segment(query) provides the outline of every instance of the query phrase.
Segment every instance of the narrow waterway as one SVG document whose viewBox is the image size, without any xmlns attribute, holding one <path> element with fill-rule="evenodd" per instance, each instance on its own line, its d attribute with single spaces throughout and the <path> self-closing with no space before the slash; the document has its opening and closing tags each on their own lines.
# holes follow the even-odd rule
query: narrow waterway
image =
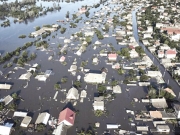
<svg viewBox="0 0 180 135">
<path fill-rule="evenodd" d="M 179 95 L 179 91 L 180 87 L 177 83 L 172 77 L 169 73 L 164 67 L 165 66 L 161 65 L 157 58 L 148 50 L 147 49 L 140 41 L 139 43 L 138 30 L 136 16 L 136 12 L 138 12 L 138 9 L 140 10 L 139 8 L 137 9 L 133 11 L 132 12 L 133 28 L 133 33 L 136 40 L 139 45 L 143 47 L 145 52 L 150 58 L 153 62 L 155 66 L 156 65 L 159 69 L 159 70 L 163 76 L 163 78 L 166 84 L 171 86 L 174 92 L 177 96 Z"/>
</svg>

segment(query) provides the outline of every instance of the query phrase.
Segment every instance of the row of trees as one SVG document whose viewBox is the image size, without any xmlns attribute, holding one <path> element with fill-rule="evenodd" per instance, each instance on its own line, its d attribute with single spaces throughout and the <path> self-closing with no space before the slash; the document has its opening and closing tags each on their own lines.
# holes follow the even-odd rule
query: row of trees
<svg viewBox="0 0 180 135">
<path fill-rule="evenodd" d="M 24 50 L 33 45 L 33 42 L 28 42 L 24 45 L 25 46 L 19 47 L 15 50 L 9 53 L 8 51 L 5 55 L 6 56 L 0 57 L 0 63 L 1 63 L 5 62 L 9 60 L 14 56 L 19 56 L 19 54 L 20 54 L 22 50 Z"/>
</svg>

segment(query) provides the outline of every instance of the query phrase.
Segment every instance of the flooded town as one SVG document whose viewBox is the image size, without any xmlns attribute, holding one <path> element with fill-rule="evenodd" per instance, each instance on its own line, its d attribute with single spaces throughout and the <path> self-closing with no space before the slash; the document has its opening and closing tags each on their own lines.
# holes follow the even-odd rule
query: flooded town
<svg viewBox="0 0 180 135">
<path fill-rule="evenodd" d="M 179 135 L 180 131 L 180 27 L 180 0 L 171 1 L 163 0 L 137 1 L 121 0 L 20 0 L 1 0 L 0 3 L 0 135 L 159 135 Z"/>
</svg>

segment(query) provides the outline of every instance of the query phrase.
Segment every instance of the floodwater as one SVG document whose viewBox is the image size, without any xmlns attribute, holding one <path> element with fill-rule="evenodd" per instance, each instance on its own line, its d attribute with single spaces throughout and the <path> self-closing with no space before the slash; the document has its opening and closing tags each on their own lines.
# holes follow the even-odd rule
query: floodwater
<svg viewBox="0 0 180 135">
<path fill-rule="evenodd" d="M 50 113 L 52 117 L 58 118 L 59 113 L 67 106 L 72 108 L 71 103 L 61 103 L 60 101 L 64 100 L 66 96 L 64 92 L 59 91 L 56 102 L 53 98 L 55 93 L 54 86 L 55 83 L 60 82 L 61 78 L 65 76 L 68 78 L 68 82 L 64 84 L 61 84 L 61 88 L 69 90 L 72 86 L 72 81 L 76 80 L 78 75 L 82 76 L 81 80 L 82 84 L 81 88 L 78 89 L 80 94 L 81 90 L 85 89 L 86 83 L 83 82 L 84 73 L 78 71 L 74 77 L 67 71 L 75 58 L 77 58 L 77 65 L 79 69 L 82 60 L 88 60 L 88 64 L 84 67 L 94 70 L 99 70 L 103 67 L 108 68 L 107 79 L 109 82 L 113 79 L 120 81 L 124 79 L 124 76 L 119 76 L 116 70 L 112 69 L 111 65 L 106 65 L 105 60 L 108 60 L 104 57 L 98 57 L 100 61 L 98 65 L 92 65 L 92 59 L 94 54 L 98 54 L 100 50 L 107 48 L 108 47 L 98 47 L 94 51 L 92 45 L 88 46 L 86 52 L 81 55 L 81 57 L 75 55 L 73 51 L 69 49 L 66 59 L 67 64 L 68 65 L 64 66 L 58 61 L 61 56 L 55 55 L 51 61 L 48 61 L 48 57 L 53 54 L 57 54 L 59 50 L 57 49 L 57 45 L 64 42 L 58 37 L 65 37 L 69 39 L 70 35 L 83 28 L 86 17 L 82 14 L 83 20 L 79 24 L 77 28 L 69 29 L 69 24 L 64 25 L 59 23 L 61 26 L 68 28 L 65 34 L 61 34 L 60 31 L 54 32 L 46 39 L 50 39 L 49 43 L 50 45 L 51 51 L 47 52 L 44 52 L 37 50 L 33 47 L 28 48 L 28 52 L 33 52 L 37 53 L 37 58 L 28 64 L 32 64 L 37 63 L 41 65 L 41 71 L 43 72 L 48 69 L 52 69 L 54 74 L 49 77 L 46 82 L 39 82 L 32 77 L 28 84 L 28 88 L 23 88 L 27 83 L 27 81 L 20 80 L 16 79 L 23 73 L 25 73 L 29 66 L 25 66 L 24 69 L 18 70 L 17 72 L 10 75 L 11 80 L 7 80 L 2 75 L 0 78 L 0 82 L 9 82 L 14 84 L 11 90 L 0 90 L 0 97 L 3 97 L 14 92 L 18 92 L 19 94 L 26 101 L 21 101 L 18 107 L 18 110 L 27 110 L 32 112 L 33 120 L 34 123 L 38 115 L 38 114 L 45 111 Z M 109 114 L 107 117 L 103 116 L 98 118 L 94 116 L 92 104 L 93 103 L 94 93 L 97 93 L 96 86 L 91 85 L 87 83 L 87 97 L 83 103 L 77 102 L 77 104 L 74 108 L 74 110 L 80 110 L 76 117 L 74 126 L 69 129 L 67 135 L 76 135 L 76 129 L 81 130 L 82 128 L 86 130 L 91 127 L 93 127 L 95 122 L 100 122 L 100 126 L 101 127 L 97 128 L 98 135 L 101 135 L 106 129 L 106 124 L 109 123 L 116 124 L 120 124 L 122 129 L 127 130 L 131 130 L 135 131 L 134 127 L 131 127 L 130 123 L 128 119 L 130 117 L 135 118 L 131 115 L 126 113 L 125 109 L 136 110 L 146 110 L 145 104 L 139 103 L 135 103 L 134 108 L 131 103 L 134 97 L 140 99 L 146 96 L 147 92 L 146 87 L 141 87 L 137 86 L 133 87 L 129 87 L 123 84 L 120 84 L 122 90 L 122 94 L 116 94 L 116 98 L 111 102 L 106 102 L 105 107 L 108 110 Z M 93 5 L 93 3 L 97 3 L 97 1 L 91 0 L 85 0 L 72 3 L 60 2 L 61 10 L 53 12 L 41 17 L 30 20 L 25 23 L 21 23 L 13 24 L 13 21 L 10 27 L 4 28 L 0 28 L 0 42 L 1 50 L 4 50 L 5 52 L 13 50 L 27 42 L 35 40 L 27 38 L 25 39 L 19 39 L 18 36 L 23 34 L 27 35 L 34 31 L 34 27 L 39 26 L 46 24 L 51 24 L 56 23 L 56 20 L 61 20 L 65 19 L 65 15 L 69 10 L 71 14 L 78 10 L 82 5 Z M 115 38 L 111 36 L 110 38 L 106 38 L 100 41 L 104 44 L 112 43 L 115 49 L 117 50 L 124 46 L 117 45 Z M 29 133 L 25 130 L 20 128 L 20 130 L 13 132 L 13 135 L 19 135 L 19 131 L 23 130 L 27 135 L 31 133 Z M 99 8 L 90 10 L 90 18 L 92 15 L 92 13 L 101 9 L 102 5 Z M 1 66 L 1 70 L 5 75 L 12 69 L 4 69 L 3 70 Z M 38 133 L 32 133 L 34 135 L 43 135 L 48 131 Z M 108 34 L 112 35 L 114 29 L 110 29 L 110 31 Z M 93 43 L 98 40 L 96 36 L 93 39 Z M 42 2 L 42 4 L 49 5 L 49 2 Z M 56 35 L 56 39 L 51 38 L 53 34 Z M 76 41 L 77 42 L 72 42 L 76 45 L 80 42 Z M 41 90 L 37 90 L 38 87 L 41 87 Z M 129 92 L 125 90 L 129 88 Z M 122 58 L 120 58 L 116 61 L 118 61 Z M 50 128 L 47 126 L 47 130 Z"/>
</svg>

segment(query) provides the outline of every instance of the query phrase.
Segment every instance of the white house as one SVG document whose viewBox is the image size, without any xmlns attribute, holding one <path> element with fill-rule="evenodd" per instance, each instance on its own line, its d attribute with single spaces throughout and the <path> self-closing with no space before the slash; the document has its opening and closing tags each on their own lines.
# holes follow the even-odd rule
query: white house
<svg viewBox="0 0 180 135">
<path fill-rule="evenodd" d="M 156 27 L 159 28 L 163 27 L 163 24 L 161 23 L 156 23 Z"/>
<path fill-rule="evenodd" d="M 93 63 L 97 64 L 98 62 L 98 58 L 94 57 L 96 58 L 93 58 Z"/>
<path fill-rule="evenodd" d="M 179 41 L 180 37 L 180 34 L 174 34 L 176 35 L 171 35 L 171 40 L 178 41 Z"/>
<path fill-rule="evenodd" d="M 145 33 L 147 34 L 144 34 L 143 38 L 145 39 L 148 38 L 152 38 L 151 34 Z"/>
<path fill-rule="evenodd" d="M 164 45 L 160 46 L 160 50 L 169 50 L 171 48 L 166 44 L 162 44 Z"/>
<path fill-rule="evenodd" d="M 64 43 L 67 44 L 71 42 L 71 40 L 69 39 L 64 39 Z"/>
<path fill-rule="evenodd" d="M 163 58 L 165 56 L 164 51 L 165 50 L 158 50 L 158 58 Z"/>
<path fill-rule="evenodd" d="M 148 40 L 144 40 L 142 41 L 145 46 L 147 45 L 151 45 L 150 44 Z"/>
<path fill-rule="evenodd" d="M 41 123 L 45 125 L 47 125 L 48 119 L 49 121 L 50 114 L 46 112 L 41 113 L 39 114 L 37 119 L 35 123 L 36 124 L 41 124 Z"/>
<path fill-rule="evenodd" d="M 79 99 L 79 97 L 78 90 L 76 88 L 72 87 L 68 92 L 66 96 L 66 99 L 71 100 L 75 100 Z"/>
<path fill-rule="evenodd" d="M 3 99 L 5 106 L 9 104 L 9 103 L 13 101 L 13 100 L 12 96 L 9 95 L 7 96 Z"/>
<path fill-rule="evenodd" d="M 89 73 L 85 74 L 84 81 L 88 83 L 105 83 L 106 75 L 106 73 L 104 72 L 100 73 L 102 74 L 94 73 Z"/>
<path fill-rule="evenodd" d="M 28 116 L 24 117 L 24 119 L 22 121 L 20 126 L 23 127 L 28 127 L 28 126 L 30 123 L 32 119 L 30 116 Z"/>
<path fill-rule="evenodd" d="M 162 77 L 162 75 L 160 71 L 147 71 L 147 76 L 151 77 L 155 77 L 159 76 Z"/>
<path fill-rule="evenodd" d="M 153 33 L 153 27 L 152 26 L 148 26 L 147 29 L 148 34 L 149 33 Z"/>
<path fill-rule="evenodd" d="M 18 78 L 21 80 L 30 80 L 30 77 L 33 75 L 29 72 L 28 72 L 24 74 L 23 74 Z"/>
<path fill-rule="evenodd" d="M 94 97 L 94 103 L 93 104 L 94 110 L 104 110 L 104 97 L 102 96 L 98 97 Z"/>
<path fill-rule="evenodd" d="M 86 36 L 93 36 L 94 34 L 94 32 L 92 31 L 88 31 L 83 34 Z"/>
<path fill-rule="evenodd" d="M 134 50 L 136 49 L 133 49 L 129 51 L 131 59 L 132 58 L 140 57 L 139 56 L 139 54 Z"/>
<path fill-rule="evenodd" d="M 5 125 L 0 125 L 0 135 L 10 135 L 12 130 L 12 127 L 4 126 Z"/>
<path fill-rule="evenodd" d="M 157 132 L 165 133 L 169 133 L 170 131 L 170 129 L 168 125 L 157 125 L 156 130 L 157 128 Z"/>
<path fill-rule="evenodd" d="M 170 49 L 170 50 L 165 51 L 165 57 L 167 58 L 174 59 L 175 58 L 177 53 L 176 50 L 174 50 Z"/>
<path fill-rule="evenodd" d="M 122 30 L 116 30 L 116 33 L 119 35 L 125 35 L 126 33 L 126 31 Z"/>
<path fill-rule="evenodd" d="M 113 92 L 116 93 L 122 93 L 121 88 L 119 85 L 115 85 L 117 86 L 113 86 Z"/>
</svg>

